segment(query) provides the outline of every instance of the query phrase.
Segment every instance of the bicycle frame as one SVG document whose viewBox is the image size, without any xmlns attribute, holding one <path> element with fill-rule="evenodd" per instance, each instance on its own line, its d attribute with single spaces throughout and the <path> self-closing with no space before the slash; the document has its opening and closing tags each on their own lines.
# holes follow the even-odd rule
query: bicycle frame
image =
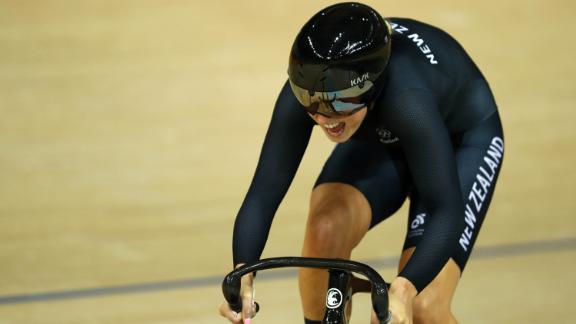
<svg viewBox="0 0 576 324">
<path fill-rule="evenodd" d="M 389 323 L 390 315 L 388 309 L 388 297 L 387 284 L 379 274 L 369 266 L 358 262 L 340 259 L 329 259 L 294 257 L 281 257 L 264 259 L 250 264 L 246 264 L 229 273 L 224 279 L 222 285 L 223 293 L 232 310 L 241 313 L 242 303 L 240 296 L 241 277 L 246 274 L 262 270 L 289 267 L 299 267 L 325 269 L 329 270 L 329 286 L 327 292 L 327 308 L 322 323 L 331 324 L 348 324 L 345 315 L 346 300 L 351 296 L 349 287 L 352 273 L 358 273 L 366 277 L 370 281 L 372 305 L 377 317 L 381 324 Z"/>
</svg>

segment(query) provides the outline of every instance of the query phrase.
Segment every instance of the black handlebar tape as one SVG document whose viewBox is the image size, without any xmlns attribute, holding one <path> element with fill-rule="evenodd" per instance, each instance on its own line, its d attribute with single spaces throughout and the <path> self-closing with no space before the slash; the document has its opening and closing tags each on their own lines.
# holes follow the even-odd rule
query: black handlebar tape
<svg viewBox="0 0 576 324">
<path fill-rule="evenodd" d="M 232 276 L 228 275 L 224 280 L 222 286 L 224 296 L 229 305 L 231 309 L 237 313 L 241 313 L 242 309 L 242 300 L 240 296 L 241 280 L 240 282 L 241 276 Z M 260 308 L 259 304 L 255 301 L 255 312 L 257 313 Z"/>
<path fill-rule="evenodd" d="M 224 296 L 232 309 L 237 312 L 241 312 L 242 308 L 242 303 L 240 295 L 241 284 L 240 280 L 243 275 L 260 270 L 267 269 L 287 267 L 300 267 L 345 270 L 360 273 L 368 278 L 372 284 L 371 293 L 374 311 L 381 323 L 385 323 L 389 320 L 387 285 L 380 275 L 372 268 L 364 264 L 358 262 L 341 259 L 329 259 L 313 258 L 291 257 L 282 257 L 278 258 L 263 259 L 252 264 L 246 264 L 230 272 L 223 280 L 222 287 Z"/>
</svg>

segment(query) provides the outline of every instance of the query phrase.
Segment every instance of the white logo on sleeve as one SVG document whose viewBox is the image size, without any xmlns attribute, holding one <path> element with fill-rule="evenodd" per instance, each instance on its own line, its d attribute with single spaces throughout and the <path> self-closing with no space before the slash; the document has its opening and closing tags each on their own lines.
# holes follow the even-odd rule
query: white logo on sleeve
<svg viewBox="0 0 576 324">
<path fill-rule="evenodd" d="M 423 213 L 419 213 L 421 214 L 416 215 L 410 224 L 410 230 L 408 233 L 408 238 L 423 235 L 425 229 L 423 225 L 425 224 L 427 214 Z"/>
<path fill-rule="evenodd" d="M 412 221 L 411 225 L 411 229 L 415 229 L 424 224 L 426 215 L 425 213 L 421 213 L 421 214 L 416 215 L 415 219 Z"/>
<path fill-rule="evenodd" d="M 337 308 L 338 307 L 342 304 L 343 298 L 342 294 L 339 290 L 335 288 L 331 288 L 327 293 L 326 300 L 326 306 L 331 309 Z"/>
</svg>

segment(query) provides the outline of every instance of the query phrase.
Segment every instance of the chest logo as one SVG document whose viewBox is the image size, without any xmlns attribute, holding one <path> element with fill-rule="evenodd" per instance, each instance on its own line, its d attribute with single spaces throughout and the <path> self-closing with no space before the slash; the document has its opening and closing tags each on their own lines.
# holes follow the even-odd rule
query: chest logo
<svg viewBox="0 0 576 324">
<path fill-rule="evenodd" d="M 379 141 L 385 144 L 389 144 L 394 143 L 399 141 L 399 138 L 393 135 L 391 131 L 387 129 L 381 127 L 376 129 L 376 131 Z"/>
</svg>

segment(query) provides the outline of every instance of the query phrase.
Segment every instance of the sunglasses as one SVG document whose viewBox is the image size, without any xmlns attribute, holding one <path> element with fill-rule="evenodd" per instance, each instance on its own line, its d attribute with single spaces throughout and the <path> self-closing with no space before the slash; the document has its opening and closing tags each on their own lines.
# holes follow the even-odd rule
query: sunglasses
<svg viewBox="0 0 576 324">
<path fill-rule="evenodd" d="M 371 91 L 375 84 L 368 80 L 360 84 L 343 90 L 328 92 L 316 92 L 302 88 L 290 81 L 291 88 L 295 96 L 301 105 L 312 115 L 319 114 L 328 117 L 350 116 L 369 105 L 361 99 L 370 91 Z"/>
</svg>

